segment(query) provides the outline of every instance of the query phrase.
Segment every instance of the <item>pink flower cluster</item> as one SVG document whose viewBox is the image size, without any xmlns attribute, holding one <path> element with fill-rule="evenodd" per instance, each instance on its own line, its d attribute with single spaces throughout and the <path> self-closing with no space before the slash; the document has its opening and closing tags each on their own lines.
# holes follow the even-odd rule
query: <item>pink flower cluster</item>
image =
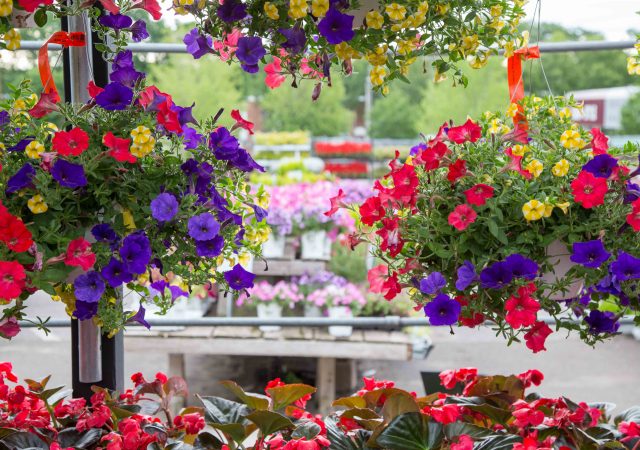
<svg viewBox="0 0 640 450">
<path fill-rule="evenodd" d="M 363 307 L 367 301 L 360 287 L 352 283 L 348 283 L 342 286 L 329 285 L 321 289 L 316 290 L 310 293 L 306 300 L 311 305 L 319 307 L 346 306 L 354 310 Z"/>
<path fill-rule="evenodd" d="M 241 294 L 236 302 L 237 306 L 249 305 L 253 305 L 261 303 L 276 303 L 284 306 L 288 305 L 291 307 L 305 298 L 296 284 L 286 281 L 282 281 L 272 284 L 267 281 L 261 281 L 254 284 L 254 286 Z"/>
</svg>

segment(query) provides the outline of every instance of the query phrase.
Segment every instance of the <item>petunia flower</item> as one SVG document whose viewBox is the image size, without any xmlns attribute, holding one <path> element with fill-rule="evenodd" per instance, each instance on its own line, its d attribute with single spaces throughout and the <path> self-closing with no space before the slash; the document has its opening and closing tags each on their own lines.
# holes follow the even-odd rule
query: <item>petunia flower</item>
<svg viewBox="0 0 640 450">
<path fill-rule="evenodd" d="M 12 316 L 0 320 L 0 336 L 1 336 L 7 339 L 10 339 L 16 336 L 20 333 L 21 329 L 20 325 L 16 318 Z"/>
<path fill-rule="evenodd" d="M 236 264 L 232 269 L 232 270 L 224 272 L 223 276 L 231 288 L 235 290 L 239 290 L 246 289 L 250 288 L 254 286 L 254 282 L 255 276 L 253 273 L 249 272 L 243 268 L 240 264 Z"/>
<path fill-rule="evenodd" d="M 622 281 L 634 279 L 640 279 L 640 259 L 630 254 L 623 251 L 620 251 L 616 260 L 610 266 L 611 273 L 615 276 L 618 281 Z"/>
<path fill-rule="evenodd" d="M 61 186 L 74 189 L 79 187 L 83 187 L 87 185 L 87 180 L 85 176 L 84 169 L 81 164 L 74 164 L 62 159 L 57 159 L 51 169 L 51 175 Z"/>
<path fill-rule="evenodd" d="M 608 191 L 608 187 L 606 179 L 596 177 L 591 173 L 583 170 L 571 184 L 572 193 L 576 202 L 580 204 L 585 208 L 588 209 L 604 204 L 604 197 Z"/>
<path fill-rule="evenodd" d="M 470 119 L 468 119 L 462 126 L 452 127 L 447 130 L 447 137 L 452 141 L 457 144 L 462 144 L 466 142 L 470 142 L 473 143 L 480 139 L 482 134 L 482 130 L 481 127 Z"/>
<path fill-rule="evenodd" d="M 81 302 L 97 303 L 100 299 L 105 290 L 105 284 L 100 275 L 96 271 L 91 271 L 77 277 L 74 282 L 74 294 L 77 300 Z"/>
<path fill-rule="evenodd" d="M 463 177 L 467 174 L 466 161 L 462 159 L 459 159 L 449 165 L 448 169 L 447 178 L 452 184 L 456 182 L 459 179 Z"/>
<path fill-rule="evenodd" d="M 162 12 L 159 4 L 157 0 L 138 0 L 132 4 L 131 9 L 139 8 L 144 10 L 150 14 L 154 20 L 159 20 L 162 16 Z"/>
<path fill-rule="evenodd" d="M 450 154 L 450 150 L 444 142 L 436 141 L 433 146 L 430 146 L 425 150 L 419 153 L 414 159 L 414 164 L 424 164 L 424 169 L 428 171 L 437 169 L 444 157 Z"/>
<path fill-rule="evenodd" d="M 127 235 L 123 240 L 119 253 L 122 260 L 126 265 L 128 271 L 135 274 L 141 274 L 146 272 L 152 253 L 149 239 L 143 231 L 140 231 Z"/>
<path fill-rule="evenodd" d="M 455 207 L 455 209 L 449 214 L 448 219 L 448 223 L 455 228 L 461 231 L 465 230 L 470 224 L 474 223 L 477 217 L 477 214 L 469 205 L 463 204 Z"/>
<path fill-rule="evenodd" d="M 118 241 L 118 237 L 116 233 L 110 225 L 105 223 L 95 225 L 91 230 L 91 233 L 97 242 L 103 242 L 112 243 Z"/>
<path fill-rule="evenodd" d="M 102 268 L 101 273 L 102 276 L 111 287 L 116 288 L 120 287 L 123 284 L 128 283 L 133 280 L 133 274 L 128 271 L 126 264 L 115 258 L 111 257 L 108 264 Z"/>
<path fill-rule="evenodd" d="M 262 43 L 262 39 L 259 37 L 245 37 L 247 36 L 239 38 L 238 42 L 238 46 L 235 53 L 237 58 L 243 65 L 250 66 L 256 66 L 261 59 L 266 55 L 266 51 Z"/>
<path fill-rule="evenodd" d="M 477 281 L 478 277 L 475 271 L 475 267 L 469 260 L 465 260 L 461 266 L 457 270 L 457 279 L 455 285 L 456 289 L 463 291 L 467 289 L 471 284 Z"/>
<path fill-rule="evenodd" d="M 109 148 L 109 155 L 111 156 L 119 162 L 124 162 L 135 163 L 137 159 L 130 151 L 130 139 L 120 138 L 117 137 L 110 131 L 103 136 L 103 144 Z"/>
<path fill-rule="evenodd" d="M 145 320 L 146 310 L 143 305 L 141 301 L 138 310 L 135 315 L 130 318 L 130 321 L 134 321 L 138 323 L 148 329 L 152 328 L 146 319 Z"/>
<path fill-rule="evenodd" d="M 494 193 L 494 188 L 485 184 L 477 184 L 472 187 L 468 189 L 463 192 L 465 196 L 468 203 L 477 206 L 481 206 L 485 204 L 487 200 L 493 197 Z"/>
<path fill-rule="evenodd" d="M 130 32 L 132 33 L 132 38 L 133 42 L 140 42 L 145 39 L 149 38 L 149 34 L 146 27 L 146 22 L 141 19 L 136 20 L 130 28 Z"/>
<path fill-rule="evenodd" d="M 188 232 L 191 237 L 197 241 L 207 241 L 212 239 L 217 235 L 220 230 L 220 224 L 215 219 L 213 215 L 205 212 L 190 218 L 188 222 Z"/>
<path fill-rule="evenodd" d="M 511 296 L 505 303 L 505 311 L 507 311 L 505 318 L 508 324 L 515 329 L 532 326 L 537 321 L 537 313 L 541 308 L 539 302 L 526 293 L 522 293 L 519 291 L 518 295 Z"/>
<path fill-rule="evenodd" d="M 547 338 L 552 332 L 551 328 L 543 322 L 537 322 L 525 333 L 524 337 L 527 347 L 535 353 L 546 350 L 545 346 L 545 342 Z"/>
<path fill-rule="evenodd" d="M 78 127 L 75 127 L 68 131 L 60 131 L 56 132 L 52 140 L 52 149 L 62 156 L 78 156 L 88 148 L 89 144 L 89 135 L 82 129 Z"/>
<path fill-rule="evenodd" d="M 272 62 L 264 66 L 264 72 L 267 74 L 265 78 L 265 83 L 270 89 L 274 89 L 280 86 L 286 79 L 285 75 L 282 74 L 282 69 L 281 62 L 280 58 L 274 57 Z"/>
<path fill-rule="evenodd" d="M 69 242 L 64 259 L 64 263 L 69 266 L 80 267 L 85 271 L 87 271 L 94 266 L 96 259 L 96 255 L 92 251 L 90 243 L 83 238 L 79 237 Z"/>
<path fill-rule="evenodd" d="M 217 9 L 216 13 L 219 18 L 226 23 L 230 23 L 239 21 L 247 17 L 246 5 L 239 0 L 225 0 L 224 3 L 220 4 Z"/>
<path fill-rule="evenodd" d="M 130 106 L 133 99 L 133 92 L 129 87 L 117 82 L 112 82 L 107 84 L 102 92 L 96 96 L 95 101 L 101 107 L 106 110 L 123 110 Z"/>
<path fill-rule="evenodd" d="M 208 258 L 213 258 L 217 257 L 221 254 L 224 247 L 225 242 L 223 236 L 217 235 L 212 239 L 204 241 L 196 241 L 196 254 L 201 257 Z"/>
<path fill-rule="evenodd" d="M 344 206 L 343 199 L 344 201 L 345 195 L 343 189 L 339 189 L 338 193 L 333 197 L 329 198 L 331 206 L 329 210 L 323 213 L 325 216 L 330 217 L 334 215 L 338 210 Z"/>
<path fill-rule="evenodd" d="M 599 267 L 610 258 L 611 254 L 607 252 L 600 238 L 595 240 L 580 242 L 576 242 L 572 244 L 572 255 L 570 256 L 570 260 L 575 263 L 591 268 L 597 268 Z"/>
<path fill-rule="evenodd" d="M 354 16 L 342 13 L 332 6 L 318 24 L 318 30 L 320 33 L 329 43 L 334 45 L 349 41 L 354 38 L 355 34 L 353 27 Z"/>
<path fill-rule="evenodd" d="M 231 116 L 236 122 L 232 128 L 232 131 L 237 128 L 241 128 L 247 130 L 251 135 L 254 134 L 253 128 L 255 124 L 243 118 L 238 109 L 231 110 Z"/>
<path fill-rule="evenodd" d="M 426 277 L 421 280 L 420 279 L 419 288 L 423 294 L 430 295 L 436 294 L 446 287 L 447 282 L 443 275 L 439 272 L 432 272 Z"/>
<path fill-rule="evenodd" d="M 23 266 L 19 263 L 15 261 L 0 261 L 0 299 L 8 302 L 21 295 L 26 283 L 26 273 Z"/>
<path fill-rule="evenodd" d="M 194 59 L 198 59 L 205 55 L 209 53 L 213 53 L 213 47 L 212 49 L 213 42 L 212 38 L 208 36 L 201 35 L 197 28 L 193 28 L 189 33 L 184 36 L 183 41 L 186 46 L 187 50 L 194 58 Z"/>
<path fill-rule="evenodd" d="M 102 14 L 98 19 L 99 24 L 105 27 L 110 28 L 114 30 L 120 30 L 128 28 L 133 24 L 133 19 L 127 15 L 119 14 L 110 14 Z"/>
<path fill-rule="evenodd" d="M 607 311 L 603 312 L 598 310 L 591 310 L 588 316 L 583 319 L 589 326 L 589 332 L 596 335 L 604 333 L 611 334 L 616 333 L 620 327 L 620 323 L 614 313 Z"/>
<path fill-rule="evenodd" d="M 176 198 L 173 194 L 165 192 L 158 195 L 151 201 L 150 206 L 152 217 L 161 222 L 167 222 L 173 219 L 178 212 L 179 204 Z"/>
<path fill-rule="evenodd" d="M 287 29 L 281 28 L 277 31 L 286 38 L 285 42 L 281 44 L 281 47 L 291 54 L 299 54 L 305 50 L 307 41 L 305 33 L 303 29 L 297 24 L 291 28 Z"/>
<path fill-rule="evenodd" d="M 480 276 L 481 283 L 483 288 L 497 289 L 501 289 L 511 283 L 513 279 L 513 275 L 507 263 L 503 261 L 499 261 L 492 264 L 481 271 Z"/>
<path fill-rule="evenodd" d="M 434 326 L 452 325 L 457 322 L 461 311 L 461 305 L 456 301 L 452 299 L 446 294 L 439 294 L 424 307 L 424 311 L 429 320 L 430 324 Z"/>
<path fill-rule="evenodd" d="M 584 165 L 582 169 L 583 170 L 592 174 L 596 177 L 605 179 L 609 178 L 612 174 L 615 168 L 618 167 L 618 160 L 615 158 L 607 154 L 601 154 L 596 156 Z"/>
<path fill-rule="evenodd" d="M 608 149 L 608 138 L 600 129 L 596 128 L 592 128 L 590 132 L 592 136 L 591 147 L 594 155 L 600 155 L 606 153 Z"/>
<path fill-rule="evenodd" d="M 640 232 L 640 198 L 634 201 L 631 205 L 633 210 L 626 216 L 626 222 L 632 227 L 635 232 Z"/>
<path fill-rule="evenodd" d="M 7 186 L 5 192 L 8 194 L 16 192 L 32 185 L 32 180 L 36 173 L 35 168 L 28 163 L 25 163 L 7 182 Z"/>
<path fill-rule="evenodd" d="M 539 268 L 537 263 L 517 253 L 508 256 L 505 260 L 506 265 L 508 266 L 514 278 L 523 278 L 531 280 L 537 277 Z"/>
<path fill-rule="evenodd" d="M 56 104 L 60 101 L 59 95 L 54 91 L 48 93 L 44 92 L 40 95 L 37 103 L 35 104 L 33 108 L 29 110 L 29 115 L 35 118 L 41 118 L 54 111 L 56 111 L 60 108 Z"/>
</svg>

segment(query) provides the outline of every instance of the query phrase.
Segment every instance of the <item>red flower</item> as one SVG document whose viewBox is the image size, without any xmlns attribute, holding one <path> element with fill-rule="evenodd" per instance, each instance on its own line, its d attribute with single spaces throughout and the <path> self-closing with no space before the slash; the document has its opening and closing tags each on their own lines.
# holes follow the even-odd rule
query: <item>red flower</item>
<svg viewBox="0 0 640 450">
<path fill-rule="evenodd" d="M 447 134 L 448 138 L 457 144 L 461 144 L 467 142 L 475 142 L 480 139 L 482 130 L 480 126 L 475 123 L 469 118 L 464 124 L 460 126 L 454 127 L 448 129 Z"/>
<path fill-rule="evenodd" d="M 161 384 L 165 384 L 167 383 L 168 379 L 167 375 L 162 372 L 157 372 L 155 375 L 155 382 L 157 382 Z"/>
<path fill-rule="evenodd" d="M 91 250 L 91 244 L 83 238 L 79 237 L 71 241 L 68 245 L 64 261 L 65 264 L 69 266 L 80 267 L 85 271 L 89 270 L 96 263 L 96 255 Z"/>
<path fill-rule="evenodd" d="M 367 276 L 370 286 L 369 290 L 373 293 L 383 293 L 383 285 L 385 280 L 388 273 L 388 268 L 385 264 L 381 264 L 376 266 L 369 270 Z"/>
<path fill-rule="evenodd" d="M 530 349 L 535 353 L 537 353 L 540 351 L 546 351 L 545 344 L 546 339 L 553 331 L 543 322 L 536 322 L 524 336 L 526 342 L 526 346 Z"/>
<path fill-rule="evenodd" d="M 467 307 L 469 302 L 464 296 L 460 295 L 455 297 L 455 299 L 463 308 L 463 310 L 459 317 L 459 323 L 463 326 L 471 328 L 483 324 L 485 320 L 485 316 L 481 313 L 473 310 L 465 310 L 464 307 Z"/>
<path fill-rule="evenodd" d="M 468 203 L 472 205 L 481 206 L 485 204 L 487 200 L 493 197 L 494 193 L 494 188 L 485 184 L 477 184 L 463 192 L 466 198 Z"/>
<path fill-rule="evenodd" d="M 400 235 L 399 224 L 399 218 L 396 217 L 392 218 L 383 218 L 382 221 L 383 227 L 375 233 L 383 239 L 379 247 L 383 251 L 388 251 L 390 256 L 394 257 L 398 255 L 404 246 L 404 241 Z"/>
<path fill-rule="evenodd" d="M 19 253 L 27 251 L 33 244 L 32 235 L 22 221 L 9 213 L 0 213 L 0 238 L 11 250 Z"/>
<path fill-rule="evenodd" d="M 424 164 L 424 169 L 427 171 L 434 170 L 441 166 L 440 164 L 444 157 L 448 155 L 450 152 L 449 148 L 442 142 L 438 141 L 431 147 L 429 147 L 423 151 L 414 158 L 414 162 L 417 164 Z"/>
<path fill-rule="evenodd" d="M 589 209 L 603 204 L 605 195 L 608 191 L 608 187 L 606 179 L 597 177 L 589 172 L 583 170 L 573 182 L 571 183 L 572 193 L 576 202 L 581 204 L 585 208 Z"/>
<path fill-rule="evenodd" d="M 461 417 L 462 413 L 460 405 L 450 404 L 446 404 L 440 407 L 436 407 L 426 406 L 420 411 L 424 414 L 430 415 L 436 422 L 446 425 L 457 421 Z"/>
<path fill-rule="evenodd" d="M 640 232 L 640 199 L 636 199 L 632 204 L 632 212 L 627 215 L 626 220 L 627 222 L 635 231 Z"/>
<path fill-rule="evenodd" d="M 39 6 L 44 5 L 49 5 L 53 4 L 53 0 L 18 0 L 18 4 L 25 10 L 30 13 L 33 13 Z"/>
<path fill-rule="evenodd" d="M 467 204 L 463 204 L 457 206 L 454 211 L 449 214 L 448 219 L 448 223 L 460 231 L 464 230 L 472 223 L 476 220 L 477 216 L 476 212 Z"/>
<path fill-rule="evenodd" d="M 635 422 L 620 422 L 618 425 L 618 430 L 627 437 L 640 437 L 640 424 Z"/>
<path fill-rule="evenodd" d="M 103 136 L 103 144 L 109 148 L 109 155 L 119 162 L 124 162 L 135 163 L 137 159 L 130 151 L 130 139 L 118 138 L 110 131 Z"/>
<path fill-rule="evenodd" d="M 29 114 L 34 118 L 41 118 L 45 116 L 51 112 L 59 109 L 56 103 L 60 101 L 59 95 L 55 92 L 45 93 L 44 91 L 40 96 L 37 103 L 33 108 L 29 110 Z"/>
<path fill-rule="evenodd" d="M 373 225 L 384 217 L 386 213 L 385 209 L 382 206 L 380 198 L 376 196 L 377 197 L 370 197 L 359 207 L 359 211 L 361 218 L 362 223 L 366 225 L 372 226 Z"/>
<path fill-rule="evenodd" d="M 90 97 L 93 99 L 102 92 L 105 90 L 101 87 L 97 86 L 93 80 L 91 80 L 87 85 L 87 91 Z M 111 13 L 113 14 L 117 14 L 117 12 L 115 13 Z"/>
<path fill-rule="evenodd" d="M 162 16 L 162 12 L 157 0 L 140 0 L 132 5 L 132 9 L 136 8 L 140 8 L 145 10 L 152 16 L 154 20 L 159 20 Z"/>
<path fill-rule="evenodd" d="M 324 212 L 324 215 L 330 217 L 336 213 L 340 208 L 344 206 L 342 202 L 345 196 L 343 189 L 339 189 L 338 194 L 330 199 L 331 207 L 328 211 Z"/>
<path fill-rule="evenodd" d="M 478 373 L 477 368 L 469 367 L 456 370 L 447 370 L 440 373 L 439 376 L 441 384 L 445 389 L 452 389 L 459 383 L 466 383 L 476 378 Z"/>
<path fill-rule="evenodd" d="M 158 105 L 158 109 L 156 117 L 159 124 L 163 126 L 167 131 L 177 133 L 182 133 L 182 128 L 179 122 L 178 113 L 171 109 L 172 101 L 168 99 Z"/>
<path fill-rule="evenodd" d="M 473 450 L 474 443 L 472 438 L 466 434 L 462 434 L 457 437 L 457 443 L 452 443 L 450 447 L 451 450 Z"/>
<path fill-rule="evenodd" d="M 68 131 L 60 131 L 56 132 L 52 140 L 52 145 L 54 150 L 63 156 L 78 156 L 89 147 L 89 136 L 85 131 L 77 127 L 75 127 Z"/>
<path fill-rule="evenodd" d="M 0 336 L 5 338 L 10 339 L 16 336 L 21 330 L 19 323 L 15 317 L 11 316 L 0 321 Z"/>
<path fill-rule="evenodd" d="M 147 382 L 141 372 L 138 372 L 131 375 L 131 380 L 134 384 L 136 387 Z"/>
<path fill-rule="evenodd" d="M 459 179 L 463 177 L 467 174 L 466 161 L 461 159 L 458 159 L 453 163 L 449 165 L 448 171 L 447 178 L 452 184 Z"/>
<path fill-rule="evenodd" d="M 544 375 L 539 371 L 535 369 L 532 369 L 518 375 L 518 377 L 523 383 L 525 388 L 531 387 L 532 385 L 539 386 L 544 379 Z"/>
<path fill-rule="evenodd" d="M 591 133 L 593 137 L 591 143 L 592 151 L 594 155 L 598 155 L 607 153 L 608 147 L 609 149 L 608 142 L 608 138 L 600 129 L 596 128 L 592 128 Z"/>
<path fill-rule="evenodd" d="M 541 425 L 545 418 L 544 412 L 537 410 L 533 404 L 530 404 L 523 400 L 518 400 L 513 404 L 514 410 L 512 413 L 515 419 L 514 424 L 519 427 L 525 427 L 530 425 L 535 427 L 536 426 Z"/>
<path fill-rule="evenodd" d="M 155 99 L 160 98 L 163 102 L 167 99 L 171 100 L 171 95 L 162 92 L 154 85 L 150 85 L 140 92 L 139 99 L 139 103 L 146 109 L 153 104 Z"/>
<path fill-rule="evenodd" d="M 396 295 L 400 293 L 402 289 L 400 284 L 398 280 L 398 276 L 395 271 L 391 276 L 384 281 L 382 285 L 382 292 L 386 300 L 391 300 L 396 297 Z"/>
<path fill-rule="evenodd" d="M 243 118 L 238 110 L 231 110 L 231 116 L 236 122 L 232 129 L 241 128 L 247 130 L 250 134 L 254 134 L 253 129 L 255 124 Z"/>
<path fill-rule="evenodd" d="M 205 420 L 200 414 L 196 413 L 189 413 L 191 414 L 177 415 L 174 419 L 174 424 L 177 428 L 184 429 L 188 435 L 194 435 L 199 433 L 205 426 Z"/>
<path fill-rule="evenodd" d="M 521 288 L 518 293 L 518 296 L 512 296 L 505 302 L 506 320 L 515 330 L 521 327 L 527 327 L 533 325 L 537 319 L 537 313 L 540 309 L 540 304 L 525 291 Z"/>
<path fill-rule="evenodd" d="M 521 175 L 528 180 L 532 178 L 533 176 L 529 171 L 525 170 L 521 167 L 522 156 L 518 156 L 513 154 L 512 148 L 506 148 L 505 153 L 509 158 L 509 164 L 506 166 L 506 170 L 510 170 L 518 172 Z"/>
<path fill-rule="evenodd" d="M 117 14 L 120 12 L 120 8 L 111 0 L 100 0 L 100 2 L 103 6 L 105 10 L 106 10 L 112 14 Z"/>
<path fill-rule="evenodd" d="M 272 62 L 264 66 L 264 70 L 266 74 L 265 83 L 270 89 L 274 89 L 280 86 L 286 79 L 286 78 L 282 73 L 281 58 L 274 57 Z"/>
</svg>

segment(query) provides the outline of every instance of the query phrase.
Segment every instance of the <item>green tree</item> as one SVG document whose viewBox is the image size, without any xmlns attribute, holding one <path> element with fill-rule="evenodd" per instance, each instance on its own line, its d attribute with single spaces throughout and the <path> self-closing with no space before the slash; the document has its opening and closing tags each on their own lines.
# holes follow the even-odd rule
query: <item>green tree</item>
<svg viewBox="0 0 640 450">
<path fill-rule="evenodd" d="M 633 95 L 624 106 L 621 112 L 622 131 L 624 134 L 635 135 L 640 135 L 640 93 Z"/>
<path fill-rule="evenodd" d="M 369 133 L 373 138 L 417 138 L 419 133 L 411 113 L 415 103 L 407 93 L 401 89 L 393 89 L 394 85 L 387 97 L 376 98 L 371 113 L 371 129 Z"/>
</svg>

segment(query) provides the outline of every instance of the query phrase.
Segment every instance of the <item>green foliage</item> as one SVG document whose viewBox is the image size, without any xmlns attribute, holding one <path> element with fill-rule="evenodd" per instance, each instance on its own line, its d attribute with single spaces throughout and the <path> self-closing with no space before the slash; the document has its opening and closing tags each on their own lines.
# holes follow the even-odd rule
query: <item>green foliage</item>
<svg viewBox="0 0 640 450">
<path fill-rule="evenodd" d="M 621 121 L 623 133 L 632 135 L 636 135 L 640 134 L 640 93 L 637 93 L 629 99 L 622 109 L 621 114 Z"/>
</svg>

